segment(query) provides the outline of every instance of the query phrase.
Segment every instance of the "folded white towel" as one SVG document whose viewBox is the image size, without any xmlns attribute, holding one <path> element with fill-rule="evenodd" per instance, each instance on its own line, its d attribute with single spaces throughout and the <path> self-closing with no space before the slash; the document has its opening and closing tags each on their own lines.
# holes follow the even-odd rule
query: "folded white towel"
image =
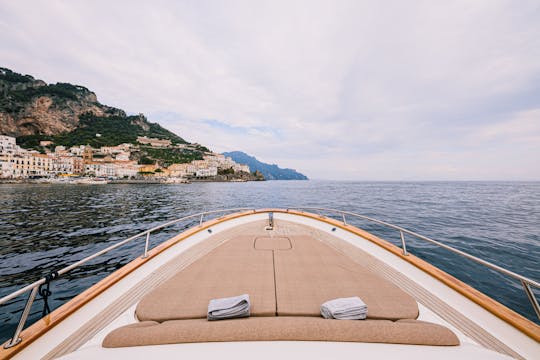
<svg viewBox="0 0 540 360">
<path fill-rule="evenodd" d="M 329 319 L 352 320 L 365 319 L 367 316 L 367 305 L 358 297 L 350 297 L 348 298 L 340 298 L 332 300 L 326 302 L 321 305 L 321 314 L 324 318 Z"/>
<path fill-rule="evenodd" d="M 250 315 L 250 300 L 248 294 L 244 294 L 239 296 L 226 298 L 216 299 L 210 300 L 208 307 L 208 312 L 207 316 L 208 320 L 216 320 L 232 318 L 249 317 Z"/>
</svg>

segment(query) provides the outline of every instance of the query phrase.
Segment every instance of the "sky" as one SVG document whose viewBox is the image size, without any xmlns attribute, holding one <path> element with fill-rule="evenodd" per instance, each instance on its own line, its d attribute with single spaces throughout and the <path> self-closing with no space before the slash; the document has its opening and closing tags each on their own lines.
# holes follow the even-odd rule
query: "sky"
<svg viewBox="0 0 540 360">
<path fill-rule="evenodd" d="M 157 122 L 191 142 L 198 142 L 217 152 L 242 150 L 264 161 L 295 169 L 314 179 L 357 180 L 540 180 L 540 1 L 467 0 L 463 1 L 224 1 L 23 1 L 0 0 L 0 66 L 50 82 L 67 82 L 85 86 L 96 93 L 100 102 L 134 113 L 144 113 L 150 121 Z"/>
</svg>

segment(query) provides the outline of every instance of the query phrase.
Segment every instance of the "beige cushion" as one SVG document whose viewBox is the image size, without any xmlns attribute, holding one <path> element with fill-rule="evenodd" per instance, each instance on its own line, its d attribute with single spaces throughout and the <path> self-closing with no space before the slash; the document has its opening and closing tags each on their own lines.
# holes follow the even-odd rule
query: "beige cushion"
<svg viewBox="0 0 540 360">
<path fill-rule="evenodd" d="M 371 272 L 329 246 L 313 238 L 305 236 L 291 236 L 292 250 L 286 251 L 274 251 L 276 286 L 277 310 L 278 316 L 320 316 L 320 307 L 322 303 L 335 298 L 358 296 L 368 305 L 368 319 L 414 319 L 418 317 L 418 305 L 414 299 L 396 286 Z"/>
<path fill-rule="evenodd" d="M 341 297 L 359 296 L 368 306 L 368 319 L 415 319 L 418 315 L 418 306 L 413 298 L 389 282 L 377 276 L 329 246 L 311 237 L 303 236 L 277 237 L 273 239 L 266 237 L 241 236 L 230 240 L 196 261 L 169 280 L 143 297 L 136 309 L 137 318 L 142 321 L 152 320 L 160 322 L 171 320 L 205 318 L 209 299 L 234 296 L 246 293 L 250 295 L 252 316 L 287 316 L 320 316 L 320 305 L 329 300 Z"/>
<path fill-rule="evenodd" d="M 251 307 L 251 316 L 274 316 L 276 311 L 272 251 L 258 251 L 254 249 L 254 237 L 241 236 L 231 240 L 218 247 L 189 266 L 142 298 L 136 309 L 136 314 L 139 320 L 164 321 L 178 319 L 206 318 L 209 299 L 235 296 L 246 293 L 250 295 Z"/>
<path fill-rule="evenodd" d="M 329 320 L 312 317 L 259 317 L 251 318 L 216 321 L 211 322 L 201 319 L 168 321 L 160 324 L 155 322 L 145 322 L 122 327 L 111 332 L 103 341 L 103 346 L 107 348 L 180 343 L 209 342 L 251 341 L 326 341 L 387 343 L 425 345 L 459 345 L 459 341 L 455 334 L 445 327 L 435 324 L 412 320 L 394 322 L 386 320 Z"/>
</svg>

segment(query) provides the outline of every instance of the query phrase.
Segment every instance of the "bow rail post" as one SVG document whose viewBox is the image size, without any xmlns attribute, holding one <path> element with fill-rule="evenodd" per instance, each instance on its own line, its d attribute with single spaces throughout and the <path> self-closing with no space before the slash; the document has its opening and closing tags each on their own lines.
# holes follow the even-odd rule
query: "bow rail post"
<svg viewBox="0 0 540 360">
<path fill-rule="evenodd" d="M 407 251 L 405 239 L 403 231 L 400 230 L 400 236 L 402 244 L 402 252 L 404 256 L 408 256 L 408 252 Z"/>
<path fill-rule="evenodd" d="M 20 343 L 23 340 L 19 336 L 24 327 L 32 306 L 38 290 L 36 285 L 32 290 L 26 302 L 25 307 L 22 313 L 17 327 L 12 338 L 4 345 L 4 349 L 8 349 Z"/>
<path fill-rule="evenodd" d="M 528 282 L 523 280 L 521 280 L 521 282 L 529 300 L 531 303 L 539 319 L 540 319 L 540 307 L 535 295 Z"/>
<path fill-rule="evenodd" d="M 146 234 L 146 238 L 145 243 L 144 253 L 142 257 L 143 259 L 148 257 L 149 240 L 150 238 L 150 232 L 149 230 Z"/>
</svg>

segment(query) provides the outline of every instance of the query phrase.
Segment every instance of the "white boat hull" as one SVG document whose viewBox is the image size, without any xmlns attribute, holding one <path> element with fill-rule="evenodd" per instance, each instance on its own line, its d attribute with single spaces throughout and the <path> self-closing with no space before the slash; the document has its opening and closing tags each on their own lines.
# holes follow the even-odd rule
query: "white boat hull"
<svg viewBox="0 0 540 360">
<path fill-rule="evenodd" d="M 295 212 L 273 211 L 273 216 L 278 228 L 280 223 L 295 224 L 323 237 L 340 239 L 345 250 L 352 246 L 370 254 L 379 262 L 401 274 L 409 280 L 401 286 L 408 287 L 410 283 L 425 292 L 418 295 L 420 313 L 419 320 L 425 320 L 448 327 L 458 336 L 461 346 L 425 346 L 363 343 L 294 341 L 264 342 L 239 342 L 179 344 L 117 348 L 103 348 L 101 344 L 105 336 L 112 330 L 137 321 L 134 314 L 134 307 L 143 294 L 159 284 L 157 280 L 148 281 L 161 268 L 175 260 L 177 270 L 187 266 L 196 259 L 219 245 L 219 241 L 212 243 L 209 239 L 245 226 L 258 226 L 263 234 L 268 217 L 268 211 L 258 211 L 210 221 L 168 240 L 166 249 L 156 248 L 149 252 L 149 258 L 135 260 L 136 266 L 122 277 L 111 282 L 108 277 L 40 322 L 54 321 L 55 313 L 67 312 L 73 304 L 86 296 L 92 296 L 91 300 L 62 318 L 58 323 L 14 355 L 15 359 L 53 358 L 61 356 L 66 359 L 115 359 L 119 358 L 144 359 L 154 356 L 161 358 L 195 357 L 204 359 L 217 357 L 240 359 L 257 357 L 264 359 L 303 356 L 313 359 L 373 357 L 384 358 L 433 358 L 444 359 L 467 358 L 500 359 L 509 357 L 537 358 L 540 354 L 540 344 L 535 340 L 438 279 L 404 259 L 350 230 L 355 228 L 348 225 L 336 226 L 333 220 L 310 214 L 304 215 Z M 489 349 L 472 336 L 474 330 L 466 331 L 460 323 L 464 319 L 488 334 L 497 342 L 492 346 L 505 354 Z M 430 306 L 429 299 L 442 299 L 449 312 Z"/>
</svg>

